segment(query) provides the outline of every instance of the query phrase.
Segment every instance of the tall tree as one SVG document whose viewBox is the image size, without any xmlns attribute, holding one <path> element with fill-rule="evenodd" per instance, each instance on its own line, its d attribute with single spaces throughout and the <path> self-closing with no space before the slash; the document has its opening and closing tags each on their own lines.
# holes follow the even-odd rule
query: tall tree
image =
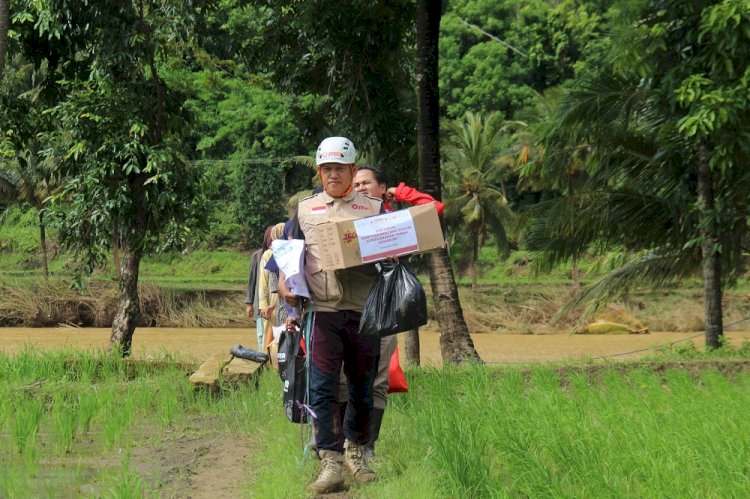
<svg viewBox="0 0 750 499">
<path fill-rule="evenodd" d="M 0 199 L 5 199 L 11 202 L 25 203 L 36 209 L 40 241 L 40 251 L 43 271 L 45 279 L 49 277 L 48 253 L 47 248 L 47 224 L 46 215 L 48 198 L 54 194 L 60 188 L 60 179 L 56 171 L 43 161 L 37 150 L 33 149 L 26 149 L 19 152 L 15 158 L 11 160 L 0 158 Z"/>
<path fill-rule="evenodd" d="M 47 249 L 48 198 L 59 189 L 62 179 L 54 164 L 44 158 L 41 152 L 45 145 L 41 137 L 55 126 L 55 122 L 47 112 L 51 103 L 55 102 L 54 91 L 49 91 L 50 73 L 46 60 L 35 63 L 25 57 L 21 50 L 14 50 L 15 54 L 7 63 L 0 87 L 0 196 L 14 203 L 26 204 L 36 210 L 40 240 L 40 257 L 45 278 L 49 276 Z"/>
<path fill-rule="evenodd" d="M 7 47 L 7 43 L 10 20 L 10 0 L 0 0 L 0 80 L 1 82 L 4 70 Z"/>
<path fill-rule="evenodd" d="M 326 0 L 291 1 L 263 0 L 263 7 L 247 17 L 243 25 L 235 24 L 235 33 L 253 33 L 262 19 L 262 37 L 253 36 L 240 53 L 249 67 L 267 71 L 278 88 L 293 96 L 304 139 L 312 146 L 327 135 L 345 135 L 350 137 L 361 151 L 376 150 L 396 178 L 409 180 L 413 144 L 414 104 L 413 89 L 410 85 L 412 64 L 411 41 L 414 19 L 414 3 L 407 0 L 382 0 L 374 2 L 340 1 L 333 6 Z"/>
<path fill-rule="evenodd" d="M 440 45 L 441 59 L 440 83 L 442 88 L 441 101 L 444 107 L 443 113 L 452 118 L 458 118 L 468 111 L 483 113 L 495 111 L 509 117 L 533 100 L 535 92 L 541 92 L 573 76 L 575 65 L 588 45 L 600 37 L 601 18 L 611 1 L 587 0 L 491 0 L 452 0 L 442 20 Z"/>
<path fill-rule="evenodd" d="M 643 256 L 615 272 L 592 290 L 605 294 L 634 279 L 656 283 L 683 277 L 700 268 L 703 274 L 707 347 L 719 347 L 723 333 L 721 304 L 724 284 L 733 282 L 743 269 L 742 252 L 748 237 L 747 222 L 750 217 L 745 195 L 750 187 L 750 139 L 740 132 L 750 121 L 750 109 L 747 105 L 750 69 L 742 62 L 750 58 L 750 5 L 741 0 L 707 3 L 702 1 L 650 0 L 640 3 L 620 2 L 613 38 L 570 86 L 560 119 L 545 139 L 546 159 L 555 158 L 551 150 L 563 150 L 584 142 L 592 146 L 586 189 L 555 215 L 549 212 L 544 225 L 552 237 L 547 247 L 555 257 L 578 254 L 597 239 L 639 250 Z"/>
<path fill-rule="evenodd" d="M 441 199 L 440 151 L 439 142 L 439 91 L 438 68 L 439 56 L 438 45 L 442 4 L 441 0 L 417 0 L 417 33 L 416 54 L 418 115 L 417 122 L 417 135 L 419 178 L 420 189 L 430 194 L 436 199 Z M 457 363 L 467 360 L 480 360 L 468 331 L 461 306 L 452 266 L 446 249 L 429 253 L 431 285 L 436 314 L 440 330 L 441 355 L 445 363 Z"/>
<path fill-rule="evenodd" d="M 62 225 L 61 236 L 63 243 L 84 255 L 90 265 L 100 262 L 112 243 L 112 226 L 119 229 L 121 256 L 121 275 L 118 287 L 118 302 L 110 343 L 126 355 L 130 353 L 133 334 L 140 315 L 138 288 L 140 262 L 144 254 L 170 246 L 179 246 L 187 230 L 186 221 L 199 219 L 203 211 L 193 204 L 202 198 L 197 191 L 197 175 L 188 158 L 183 140 L 187 133 L 187 117 L 184 111 L 184 97 L 167 84 L 159 69 L 168 63 L 179 65 L 191 41 L 191 34 L 199 13 L 192 2 L 120 1 L 87 5 L 60 0 L 46 3 L 29 3 L 34 18 L 50 20 L 39 25 L 40 32 L 51 39 L 56 39 L 57 70 L 68 76 L 63 80 L 64 98 L 52 109 L 60 127 L 46 138 L 52 143 L 48 153 L 62 164 L 68 180 L 60 194 L 55 197 Z"/>
<path fill-rule="evenodd" d="M 491 113 L 485 117 L 468 112 L 462 119 L 451 121 L 448 125 L 449 135 L 443 148 L 446 156 L 445 167 L 446 206 L 445 211 L 446 218 L 455 227 L 460 227 L 463 235 L 467 229 L 471 248 L 470 256 L 472 288 L 476 290 L 478 273 L 478 256 L 480 244 L 490 231 L 493 235 L 500 251 L 505 255 L 511 250 L 508 231 L 515 216 L 510 209 L 503 185 L 503 176 L 509 173 L 503 170 L 504 164 L 498 160 L 501 148 L 502 130 L 500 117 L 495 113 Z"/>
<path fill-rule="evenodd" d="M 310 174 L 297 175 L 290 162 L 280 159 L 308 152 L 308 148 L 300 141 L 300 131 L 291 112 L 293 99 L 272 88 L 269 78 L 253 74 L 231 60 L 222 60 L 215 55 L 200 52 L 201 71 L 188 68 L 172 71 L 168 81 L 192 97 L 185 103 L 195 116 L 193 135 L 204 172 L 202 184 L 209 203 L 209 214 L 212 230 L 208 241 L 209 247 L 242 243 L 254 247 L 260 245 L 265 227 L 285 219 L 284 193 L 298 189 L 299 176 L 308 183 Z"/>
</svg>

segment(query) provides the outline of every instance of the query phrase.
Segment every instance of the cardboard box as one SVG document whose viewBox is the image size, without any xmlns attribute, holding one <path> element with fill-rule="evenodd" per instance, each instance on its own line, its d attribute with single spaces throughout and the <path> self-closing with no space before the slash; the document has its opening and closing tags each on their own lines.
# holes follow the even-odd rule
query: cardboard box
<svg viewBox="0 0 750 499">
<path fill-rule="evenodd" d="M 420 253 L 444 247 L 445 243 L 434 202 L 425 205 L 413 206 L 408 209 L 360 219 L 332 220 L 321 223 L 319 243 L 322 257 L 321 262 L 323 270 L 333 270 L 353 267 L 367 263 L 379 261 L 389 257 Z"/>
</svg>

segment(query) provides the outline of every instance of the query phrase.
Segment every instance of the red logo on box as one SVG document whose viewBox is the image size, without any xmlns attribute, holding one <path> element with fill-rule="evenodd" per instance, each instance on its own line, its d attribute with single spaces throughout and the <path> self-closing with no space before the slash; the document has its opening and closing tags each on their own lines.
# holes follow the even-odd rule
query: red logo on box
<svg viewBox="0 0 750 499">
<path fill-rule="evenodd" d="M 345 244 L 349 244 L 353 242 L 357 237 L 357 235 L 355 231 L 348 231 L 343 234 L 343 241 Z"/>
</svg>

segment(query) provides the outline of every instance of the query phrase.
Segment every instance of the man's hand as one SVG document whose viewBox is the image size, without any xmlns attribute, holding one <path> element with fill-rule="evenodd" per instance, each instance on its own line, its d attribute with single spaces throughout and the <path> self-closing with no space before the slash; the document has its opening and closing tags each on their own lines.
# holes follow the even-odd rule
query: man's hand
<svg viewBox="0 0 750 499">
<path fill-rule="evenodd" d="M 247 317 L 252 319 L 254 314 L 253 313 L 253 305 L 251 304 L 246 304 L 246 307 L 245 314 Z"/>
<path fill-rule="evenodd" d="M 299 303 L 299 299 L 298 296 L 286 290 L 282 293 L 281 289 L 279 289 L 279 293 L 282 297 L 286 303 L 293 307 L 297 307 Z"/>
<path fill-rule="evenodd" d="M 293 294 L 286 284 L 285 279 L 286 281 L 285 274 L 282 272 L 279 273 L 279 278 L 278 293 L 281 298 L 292 307 L 298 307 L 299 301 L 297 295 Z"/>
<path fill-rule="evenodd" d="M 396 191 L 396 187 L 391 187 L 386 190 L 385 195 L 387 201 L 393 201 L 395 198 Z"/>
<path fill-rule="evenodd" d="M 268 320 L 271 318 L 274 309 L 274 305 L 272 305 L 268 307 L 267 308 L 260 311 L 260 315 L 263 319 Z"/>
</svg>

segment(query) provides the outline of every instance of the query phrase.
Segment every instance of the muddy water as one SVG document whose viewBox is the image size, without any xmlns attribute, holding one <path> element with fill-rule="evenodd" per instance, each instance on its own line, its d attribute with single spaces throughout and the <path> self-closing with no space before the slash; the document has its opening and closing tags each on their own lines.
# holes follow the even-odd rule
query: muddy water
<svg viewBox="0 0 750 499">
<path fill-rule="evenodd" d="M 481 358 L 488 363 L 520 363 L 592 358 L 611 355 L 614 360 L 631 359 L 652 353 L 653 347 L 679 341 L 692 341 L 700 348 L 704 343 L 703 334 L 697 333 L 658 332 L 644 335 L 573 335 L 566 333 L 535 335 L 507 334 L 476 334 L 471 337 Z M 252 347 L 256 340 L 250 329 L 227 328 L 201 329 L 177 328 L 137 328 L 133 341 L 133 356 L 141 358 L 159 356 L 164 353 L 177 354 L 183 359 L 202 360 L 212 353 L 226 351 L 237 343 Z M 8 353 L 17 351 L 27 345 L 42 349 L 53 349 L 65 347 L 94 350 L 107 348 L 110 332 L 109 328 L 0 328 L 0 350 Z M 435 331 L 424 329 L 420 332 L 421 362 L 426 365 L 436 365 L 441 363 L 439 336 Z M 750 341 L 750 331 L 726 332 L 730 344 L 739 345 L 745 340 Z M 399 335 L 400 351 L 403 359 L 402 335 Z"/>
</svg>

